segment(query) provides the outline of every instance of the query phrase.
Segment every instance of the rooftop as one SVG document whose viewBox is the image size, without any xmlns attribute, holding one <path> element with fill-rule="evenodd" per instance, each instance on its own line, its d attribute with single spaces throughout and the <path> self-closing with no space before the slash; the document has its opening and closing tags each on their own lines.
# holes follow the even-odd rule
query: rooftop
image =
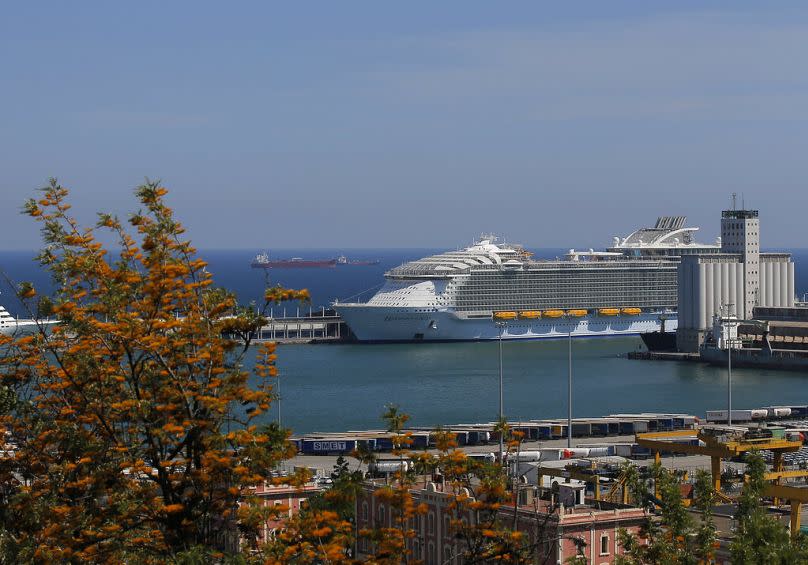
<svg viewBox="0 0 808 565">
<path fill-rule="evenodd" d="M 731 219 L 749 219 L 758 218 L 759 210 L 723 210 L 722 213 L 722 218 Z"/>
</svg>

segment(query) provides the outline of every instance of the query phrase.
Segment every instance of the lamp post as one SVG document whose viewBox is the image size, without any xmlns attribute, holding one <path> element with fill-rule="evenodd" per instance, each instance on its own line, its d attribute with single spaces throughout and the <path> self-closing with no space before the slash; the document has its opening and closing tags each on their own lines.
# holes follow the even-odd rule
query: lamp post
<svg viewBox="0 0 808 565">
<path fill-rule="evenodd" d="M 722 332 L 725 332 L 725 339 L 727 350 L 727 425 L 732 425 L 732 417 L 731 413 L 732 407 L 732 350 L 735 339 L 733 335 L 733 329 L 736 327 L 734 311 L 734 304 L 727 304 L 726 307 L 727 316 L 722 321 Z"/>
<path fill-rule="evenodd" d="M 498 340 L 499 342 L 499 413 L 498 419 L 501 424 L 504 412 L 503 403 L 503 356 L 502 341 L 504 329 L 506 326 L 506 322 L 502 321 L 498 321 L 496 324 L 499 330 Z M 503 457 L 504 445 L 504 440 L 502 430 L 500 430 L 499 437 L 499 448 L 498 459 L 501 463 Z"/>
<path fill-rule="evenodd" d="M 568 419 L 567 442 L 567 447 L 572 448 L 572 405 L 573 401 L 572 384 L 572 329 L 570 329 L 568 335 Z"/>
<path fill-rule="evenodd" d="M 732 406 L 732 366 L 731 359 L 732 343 L 731 338 L 728 342 L 728 350 L 727 381 L 728 387 L 727 391 L 728 409 L 728 417 L 727 424 L 732 426 L 732 418 L 731 414 Z"/>
<path fill-rule="evenodd" d="M 278 422 L 278 429 L 282 428 L 281 415 L 281 398 L 280 383 L 281 383 L 280 379 L 280 375 L 278 375 L 277 380 L 276 386 L 277 396 L 278 410 L 277 414 Z"/>
</svg>

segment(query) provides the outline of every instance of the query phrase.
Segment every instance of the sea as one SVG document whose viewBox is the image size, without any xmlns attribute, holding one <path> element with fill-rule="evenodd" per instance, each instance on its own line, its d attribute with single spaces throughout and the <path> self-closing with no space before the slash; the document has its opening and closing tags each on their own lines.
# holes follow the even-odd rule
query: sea
<svg viewBox="0 0 808 565">
<path fill-rule="evenodd" d="M 396 404 L 409 415 L 411 425 L 426 426 L 489 422 L 498 417 L 499 359 L 497 343 L 420 343 L 380 345 L 348 344 L 285 345 L 278 347 L 279 400 L 265 418 L 279 420 L 296 434 L 382 428 L 381 415 L 388 404 Z M 674 411 L 703 416 L 706 410 L 726 407 L 727 378 L 726 369 L 685 362 L 629 360 L 625 354 L 643 347 L 639 337 L 579 338 L 572 340 L 573 414 L 577 417 L 596 417 L 613 413 Z M 382 285 L 385 271 L 407 261 L 442 251 L 435 249 L 326 249 L 273 249 L 273 258 L 323 259 L 343 255 L 356 260 L 380 260 L 380 264 L 303 269 L 252 269 L 249 264 L 260 249 L 199 251 L 199 255 L 208 262 L 216 284 L 234 291 L 243 304 L 259 303 L 267 284 L 309 290 L 313 299 L 309 305 L 289 304 L 275 308 L 274 315 L 290 315 L 328 307 L 335 300 L 366 300 Z M 567 340 L 539 340 L 503 343 L 504 412 L 509 419 L 559 418 L 567 416 L 568 346 Z M 733 408 L 750 408 L 778 404 L 808 404 L 808 373 L 737 368 L 733 370 Z M 35 252 L 0 251 L 0 303 L 15 315 L 25 315 L 13 293 L 15 283 L 32 281 L 42 293 L 50 291 L 49 277 L 33 259 Z M 795 288 L 800 299 L 808 290 L 808 249 L 792 249 L 795 271 Z M 537 258 L 563 257 L 566 249 L 531 249 Z"/>
</svg>

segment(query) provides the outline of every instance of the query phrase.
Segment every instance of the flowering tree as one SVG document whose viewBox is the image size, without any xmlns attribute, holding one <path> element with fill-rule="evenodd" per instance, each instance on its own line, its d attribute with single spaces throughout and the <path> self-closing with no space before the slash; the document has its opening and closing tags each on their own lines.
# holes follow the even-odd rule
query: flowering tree
<svg viewBox="0 0 808 565">
<path fill-rule="evenodd" d="M 162 562 L 181 555 L 215 556 L 236 553 L 240 539 L 249 538 L 274 509 L 255 508 L 243 495 L 246 488 L 269 479 L 278 462 L 295 454 L 284 429 L 257 423 L 273 401 L 274 346 L 261 346 L 253 372 L 244 368 L 250 333 L 265 322 L 260 312 L 240 307 L 232 293 L 217 288 L 165 201 L 166 189 L 150 181 L 135 191 L 143 209 L 128 217 L 129 228 L 115 216 L 100 214 L 96 228 L 84 228 L 69 214 L 68 191 L 53 179 L 38 199 L 28 201 L 23 210 L 41 223 L 45 247 L 38 260 L 52 273 L 56 288 L 54 297 L 39 297 L 32 285 L 21 285 L 19 296 L 31 310 L 57 316 L 61 322 L 54 330 L 27 336 L 0 337 L 0 431 L 5 439 L 5 454 L 0 460 L 0 547 L 5 561 L 75 562 Z M 285 300 L 307 300 L 307 293 L 275 288 L 267 291 L 264 307 Z M 96 237 L 96 230 L 108 230 L 117 240 L 120 252 L 112 255 Z"/>
</svg>

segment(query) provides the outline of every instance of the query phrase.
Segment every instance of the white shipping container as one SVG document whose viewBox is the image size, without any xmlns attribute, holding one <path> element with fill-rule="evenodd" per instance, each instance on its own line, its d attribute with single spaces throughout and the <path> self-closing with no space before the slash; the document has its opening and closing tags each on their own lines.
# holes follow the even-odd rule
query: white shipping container
<svg viewBox="0 0 808 565">
<path fill-rule="evenodd" d="M 732 418 L 733 422 L 747 422 L 753 420 L 753 410 L 732 410 Z M 708 422 L 727 421 L 727 410 L 708 410 L 706 413 L 706 419 Z"/>
<path fill-rule="evenodd" d="M 380 461 L 369 464 L 369 471 L 373 473 L 394 473 L 401 470 L 406 472 L 410 467 L 411 463 L 404 461 Z"/>
<path fill-rule="evenodd" d="M 766 409 L 753 409 L 752 411 L 751 409 L 752 415 L 752 419 L 764 419 L 769 416 L 768 415 L 768 410 Z"/>
<path fill-rule="evenodd" d="M 538 461 L 549 458 L 545 455 L 543 451 L 533 450 L 535 451 L 522 451 L 518 453 L 511 453 L 508 457 L 509 460 L 514 461 L 524 462 L 533 461 Z M 557 461 L 557 455 L 556 458 Z"/>
<path fill-rule="evenodd" d="M 768 417 L 778 417 L 776 418 L 786 417 L 791 415 L 791 408 L 779 407 L 771 407 L 767 409 L 767 413 Z"/>
<path fill-rule="evenodd" d="M 632 444 L 614 444 L 614 454 L 619 456 L 626 457 L 630 457 L 632 452 Z"/>
<path fill-rule="evenodd" d="M 566 459 L 576 458 L 583 457 L 588 457 L 590 452 L 589 448 L 572 448 L 561 450 L 561 458 Z"/>
</svg>

